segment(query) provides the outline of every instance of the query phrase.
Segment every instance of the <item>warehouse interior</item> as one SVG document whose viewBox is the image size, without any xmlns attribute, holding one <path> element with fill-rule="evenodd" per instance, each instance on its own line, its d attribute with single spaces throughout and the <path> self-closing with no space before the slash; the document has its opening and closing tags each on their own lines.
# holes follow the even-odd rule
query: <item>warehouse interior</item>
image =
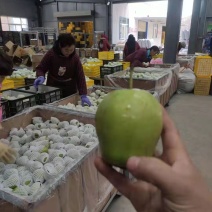
<svg viewBox="0 0 212 212">
<path fill-rule="evenodd" d="M 212 158 L 210 151 L 212 147 L 210 124 L 212 117 L 210 111 L 212 104 L 211 98 L 212 92 L 212 0 L 65 0 L 0 0 L 0 120 L 0 149 L 7 151 L 12 162 L 5 161 L 0 150 L 0 211 L 11 212 L 31 211 L 36 212 L 79 212 L 83 211 L 112 212 L 130 212 L 139 211 L 134 202 L 130 202 L 108 179 L 107 174 L 101 174 L 94 161 L 100 154 L 104 155 L 104 139 L 113 140 L 111 134 L 115 137 L 118 145 L 117 149 L 124 152 L 127 147 L 137 149 L 131 144 L 118 144 L 119 140 L 134 139 L 133 131 L 129 133 L 128 128 L 140 129 L 142 134 L 149 127 L 153 130 L 156 124 L 152 114 L 156 117 L 158 105 L 162 105 L 173 121 L 192 162 L 202 176 L 209 191 L 206 192 L 209 200 L 212 189 L 212 174 L 210 162 Z M 141 119 L 139 125 L 131 124 L 131 120 L 121 121 L 123 117 L 129 117 L 111 104 L 101 108 L 102 103 L 113 93 L 132 89 L 149 91 L 154 107 L 148 107 L 146 113 L 150 118 L 144 122 L 139 114 L 133 116 Z M 157 151 L 162 152 L 165 148 L 160 137 L 163 133 L 161 126 L 151 156 Z M 131 107 L 132 94 L 126 98 L 113 98 L 114 102 L 119 100 L 120 110 L 122 110 L 121 104 Z M 126 47 L 131 34 L 134 38 L 134 44 L 139 46 L 126 56 Z M 135 180 L 125 167 L 126 163 L 115 170 L 127 178 Z M 69 42 L 66 46 L 59 39 L 60 35 L 65 35 Z M 210 204 L 207 205 L 200 211 L 210 210 Z M 1 54 L 8 56 L 6 64 Z M 120 115 L 119 119 L 115 119 L 116 115 Z M 13 64 L 8 66 L 8 60 Z M 115 127 L 119 133 L 114 132 Z M 156 187 L 150 179 L 150 183 Z"/>
</svg>

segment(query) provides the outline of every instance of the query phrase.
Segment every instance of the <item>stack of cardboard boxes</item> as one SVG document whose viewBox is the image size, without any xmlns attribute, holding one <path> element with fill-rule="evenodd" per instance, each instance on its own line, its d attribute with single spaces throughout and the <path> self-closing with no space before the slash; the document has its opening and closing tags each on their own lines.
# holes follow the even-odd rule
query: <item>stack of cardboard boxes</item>
<svg viewBox="0 0 212 212">
<path fill-rule="evenodd" d="M 40 46 L 39 49 L 40 53 L 38 55 L 35 50 L 35 46 L 30 46 L 23 48 L 18 45 L 17 45 L 10 41 L 9 41 L 5 44 L 4 49 L 8 56 L 12 57 L 13 59 L 13 64 L 17 66 L 22 64 L 28 66 L 33 66 L 33 69 L 37 66 L 45 54 L 46 51 L 44 47 Z"/>
</svg>

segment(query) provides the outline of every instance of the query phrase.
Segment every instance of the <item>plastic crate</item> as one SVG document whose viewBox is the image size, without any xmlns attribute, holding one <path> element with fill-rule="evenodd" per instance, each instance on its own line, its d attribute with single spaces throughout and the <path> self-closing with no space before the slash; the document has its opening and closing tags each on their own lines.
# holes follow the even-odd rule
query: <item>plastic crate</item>
<svg viewBox="0 0 212 212">
<path fill-rule="evenodd" d="M 123 70 L 125 70 L 130 67 L 130 62 L 121 62 L 123 66 Z"/>
<path fill-rule="evenodd" d="M 22 78 L 9 78 L 10 81 L 11 79 L 14 83 L 14 88 L 16 88 L 21 87 L 25 85 L 25 78 L 24 77 Z"/>
<path fill-rule="evenodd" d="M 94 80 L 89 79 L 89 80 L 86 81 L 86 84 L 87 88 L 94 86 Z"/>
<path fill-rule="evenodd" d="M 33 85 L 36 78 L 25 78 L 25 85 Z"/>
<path fill-rule="evenodd" d="M 101 66 L 100 69 L 100 77 L 103 78 L 104 78 L 105 75 L 113 74 L 114 73 L 122 70 L 123 69 L 123 65 L 119 65 L 121 66 L 109 67 Z"/>
<path fill-rule="evenodd" d="M 51 103 L 55 101 L 60 100 L 62 97 L 62 92 L 60 88 L 50 87 L 52 86 L 40 85 L 38 87 L 38 92 L 33 85 L 29 86 L 25 86 L 17 89 L 25 92 L 31 93 L 36 95 L 36 98 L 37 104 L 41 105 L 42 104 L 46 104 Z"/>
<path fill-rule="evenodd" d="M 84 66 L 83 64 L 83 68 L 84 74 L 88 77 L 99 77 L 100 75 L 100 66 L 91 65 L 93 66 L 89 65 L 91 66 L 85 64 Z"/>
<path fill-rule="evenodd" d="M 197 95 L 209 95 L 211 82 L 211 77 L 198 77 L 197 76 L 194 90 L 194 94 Z"/>
<path fill-rule="evenodd" d="M 14 87 L 14 82 L 11 80 L 5 79 L 2 84 L 2 86 L 1 90 L 13 89 Z"/>
<path fill-rule="evenodd" d="M 212 72 L 212 57 L 208 56 L 199 56 L 197 57 L 196 57 L 194 69 L 194 73 L 195 73 L 197 77 L 207 77 L 211 76 Z"/>
<path fill-rule="evenodd" d="M 12 116 L 24 110 L 25 109 L 36 105 L 36 95 L 34 94 L 23 92 L 13 89 L 9 90 L 6 90 L 2 92 L 2 100 L 6 100 L 7 99 L 3 97 L 6 96 L 13 96 L 17 98 L 18 99 L 12 100 L 7 100 L 8 104 L 8 117 Z M 24 95 L 24 97 L 18 98 L 19 95 Z"/>
<path fill-rule="evenodd" d="M 0 106 L 2 109 L 2 120 L 8 118 L 9 117 L 9 113 L 8 109 L 9 109 L 8 101 L 7 100 L 3 100 L 3 98 L 0 102 Z"/>
<path fill-rule="evenodd" d="M 101 60 L 113 60 L 114 58 L 114 52 L 112 51 L 101 51 L 103 52 L 98 52 L 98 58 Z"/>
<path fill-rule="evenodd" d="M 102 66 L 103 64 L 103 60 L 99 60 L 98 62 L 87 62 L 88 64 L 93 65 Z"/>
</svg>

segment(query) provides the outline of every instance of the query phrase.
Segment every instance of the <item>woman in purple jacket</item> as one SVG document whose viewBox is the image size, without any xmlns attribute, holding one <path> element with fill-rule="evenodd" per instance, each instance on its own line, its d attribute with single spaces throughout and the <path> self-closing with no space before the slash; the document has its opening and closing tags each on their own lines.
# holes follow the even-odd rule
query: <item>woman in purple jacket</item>
<svg viewBox="0 0 212 212">
<path fill-rule="evenodd" d="M 153 46 L 149 49 L 143 48 L 141 48 L 133 53 L 127 56 L 125 59 L 126 62 L 130 62 L 132 67 L 147 67 L 147 64 L 145 63 L 149 63 L 151 61 L 152 57 L 160 53 L 160 51 L 158 47 L 157 46 Z"/>
<path fill-rule="evenodd" d="M 85 77 L 80 59 L 75 50 L 75 41 L 74 37 L 70 34 L 60 34 L 57 41 L 55 43 L 53 48 L 48 51 L 44 57 L 41 62 L 36 68 L 36 73 L 38 78 L 35 80 L 34 85 L 37 89 L 38 85 L 39 85 L 44 83 L 46 74 L 48 71 L 47 84 L 49 86 L 57 87 L 62 89 L 63 97 L 66 97 L 70 95 L 74 94 L 78 91 L 82 101 L 82 105 L 86 104 L 90 106 L 91 104 L 89 100 L 86 95 L 87 95 L 87 89 L 86 84 Z"/>
</svg>

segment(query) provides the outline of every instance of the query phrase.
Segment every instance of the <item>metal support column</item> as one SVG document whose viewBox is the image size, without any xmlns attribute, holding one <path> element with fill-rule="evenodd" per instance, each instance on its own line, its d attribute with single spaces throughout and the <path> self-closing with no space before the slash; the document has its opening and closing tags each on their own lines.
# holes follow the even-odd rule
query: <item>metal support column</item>
<svg viewBox="0 0 212 212">
<path fill-rule="evenodd" d="M 170 64 L 176 63 L 177 45 L 178 47 L 179 38 L 181 23 L 182 12 L 183 4 L 183 0 L 168 0 L 168 8 L 166 26 L 165 46 L 164 53 L 164 63 L 172 63 Z"/>
<path fill-rule="evenodd" d="M 207 11 L 207 6 L 208 0 L 202 0 L 201 3 L 200 12 L 200 16 L 198 17 L 200 17 L 199 21 L 198 34 L 196 45 L 196 51 L 201 52 L 202 52 L 202 46 L 204 37 L 206 33 L 205 25 L 206 21 Z"/>
<path fill-rule="evenodd" d="M 199 22 L 199 17 L 200 13 L 201 3 L 202 0 L 194 0 L 193 4 L 193 8 L 191 24 L 190 35 L 189 41 L 188 54 L 195 54 L 196 50 L 196 46 L 198 34 Z"/>
</svg>

